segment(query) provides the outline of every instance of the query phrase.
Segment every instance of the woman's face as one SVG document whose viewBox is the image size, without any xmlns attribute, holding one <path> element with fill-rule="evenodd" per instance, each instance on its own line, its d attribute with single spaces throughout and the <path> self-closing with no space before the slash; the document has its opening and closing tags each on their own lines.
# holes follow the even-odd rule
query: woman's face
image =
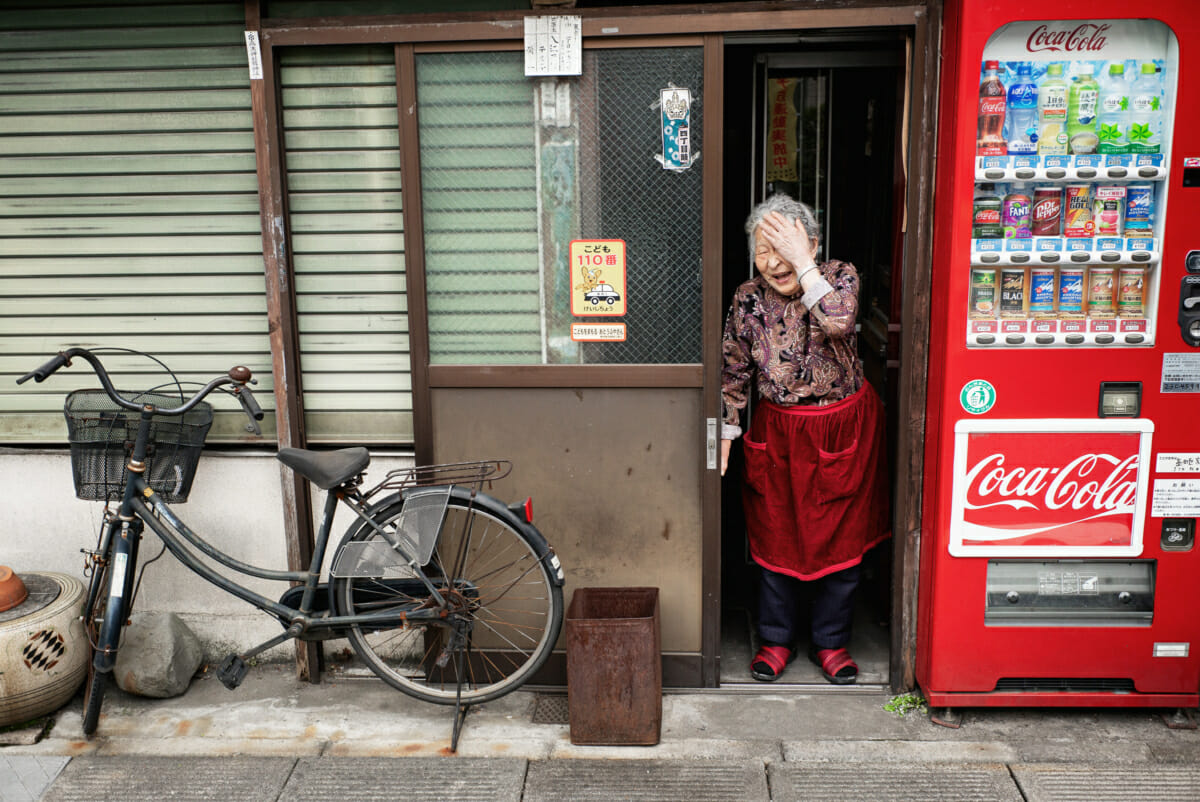
<svg viewBox="0 0 1200 802">
<path fill-rule="evenodd" d="M 799 280 L 794 267 L 777 252 L 764 236 L 761 227 L 755 229 L 755 266 L 758 271 L 772 288 L 784 295 L 791 295 L 796 293 L 800 288 Z"/>
</svg>

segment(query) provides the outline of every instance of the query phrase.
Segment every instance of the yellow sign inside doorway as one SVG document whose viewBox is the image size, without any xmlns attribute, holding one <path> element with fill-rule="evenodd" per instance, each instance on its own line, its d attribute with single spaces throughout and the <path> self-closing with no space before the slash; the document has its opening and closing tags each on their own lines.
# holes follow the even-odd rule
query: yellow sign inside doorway
<svg viewBox="0 0 1200 802">
<path fill-rule="evenodd" d="M 606 317 L 623 316 L 626 312 L 626 244 L 622 239 L 601 240 L 573 240 L 569 246 L 569 263 L 572 276 L 571 311 L 573 316 L 590 317 Z"/>
</svg>

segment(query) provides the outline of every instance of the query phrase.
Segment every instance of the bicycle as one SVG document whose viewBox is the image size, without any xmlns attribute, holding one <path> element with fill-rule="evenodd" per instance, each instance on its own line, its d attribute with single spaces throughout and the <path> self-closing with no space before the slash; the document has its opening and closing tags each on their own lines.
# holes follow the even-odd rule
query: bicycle
<svg viewBox="0 0 1200 802">
<path fill-rule="evenodd" d="M 309 569 L 300 571 L 266 569 L 241 562 L 202 539 L 169 506 L 186 499 L 213 413 L 204 397 L 217 390 L 234 395 L 256 431 L 263 414 L 251 391 L 252 371 L 240 365 L 206 383 L 187 399 L 177 378 L 178 398 L 155 390 L 130 397 L 116 390 L 96 351 L 70 347 L 16 382 L 43 381 L 78 356 L 90 364 L 103 388 L 70 392 L 65 405 L 76 493 L 81 498 L 121 503 L 115 512 L 107 506 L 96 549 L 84 549 L 89 584 L 84 609 L 85 627 L 93 650 L 84 691 L 83 733 L 90 737 L 97 728 L 104 692 L 142 577 L 135 578 L 141 534 L 147 525 L 178 560 L 201 577 L 279 620 L 285 631 L 250 650 L 225 657 L 215 674 L 227 688 L 234 689 L 245 679 L 252 658 L 291 639 L 318 640 L 346 637 L 364 663 L 383 681 L 418 700 L 456 706 L 451 750 L 455 750 L 468 707 L 493 700 L 519 688 L 546 662 L 557 639 L 563 619 L 563 570 L 555 553 L 532 523 L 531 501 L 508 505 L 482 492 L 483 483 L 507 477 L 513 465 L 505 459 L 397 469 L 369 489 L 362 489 L 371 454 L 364 446 L 322 452 L 284 447 L 276 458 L 327 494 Z M 293 583 L 276 601 L 242 586 L 197 557 L 192 548 L 237 574 Z M 328 583 L 320 580 L 335 511 L 341 504 L 357 517 L 333 552 Z"/>
</svg>

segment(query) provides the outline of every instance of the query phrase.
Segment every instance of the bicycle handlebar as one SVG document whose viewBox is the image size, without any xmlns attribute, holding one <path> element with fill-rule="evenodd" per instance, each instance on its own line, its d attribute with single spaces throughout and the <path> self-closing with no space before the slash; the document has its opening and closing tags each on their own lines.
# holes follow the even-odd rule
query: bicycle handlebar
<svg viewBox="0 0 1200 802">
<path fill-rule="evenodd" d="M 228 371 L 227 375 L 211 380 L 189 399 L 177 407 L 171 408 L 154 407 L 154 413 L 172 416 L 181 415 L 192 409 L 211 392 L 221 386 L 233 385 L 235 394 L 241 403 L 244 411 L 254 424 L 256 432 L 262 434 L 256 422 L 263 418 L 263 413 L 246 384 L 252 381 L 251 371 L 243 366 L 236 366 Z M 40 383 L 63 366 L 70 367 L 72 358 L 79 357 L 88 362 L 98 377 L 105 392 L 119 406 L 134 411 L 140 411 L 147 405 L 124 398 L 115 389 L 108 374 L 99 358 L 88 349 L 73 347 L 61 352 L 38 368 L 16 380 L 16 384 L 22 384 L 32 378 Z"/>
</svg>

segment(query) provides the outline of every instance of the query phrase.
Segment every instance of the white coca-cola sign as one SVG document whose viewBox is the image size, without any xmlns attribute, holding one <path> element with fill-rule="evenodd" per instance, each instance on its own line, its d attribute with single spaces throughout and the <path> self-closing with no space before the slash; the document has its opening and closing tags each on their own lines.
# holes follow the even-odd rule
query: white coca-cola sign
<svg viewBox="0 0 1200 802">
<path fill-rule="evenodd" d="M 1152 422 L 1141 420 L 961 420 L 956 427 L 955 461 L 950 553 L 956 555 L 1063 556 L 1140 555 Z"/>
<path fill-rule="evenodd" d="M 1107 42 L 1105 34 L 1110 28 L 1110 24 L 1080 23 L 1074 26 L 1055 23 L 1051 25 L 1043 24 L 1037 25 L 1027 38 L 1026 49 L 1029 53 L 1051 52 L 1056 53 L 1097 53 L 1102 50 Z"/>
<path fill-rule="evenodd" d="M 1034 61 L 1040 63 L 1055 61 L 1072 62 L 1076 61 L 1171 59 L 1176 49 L 1174 34 L 1160 21 L 1147 19 L 1044 19 L 1009 23 L 996 30 L 988 39 L 982 54 L 982 59 L 1006 62 Z M 973 94 L 978 91 L 978 82 L 974 81 Z"/>
</svg>

